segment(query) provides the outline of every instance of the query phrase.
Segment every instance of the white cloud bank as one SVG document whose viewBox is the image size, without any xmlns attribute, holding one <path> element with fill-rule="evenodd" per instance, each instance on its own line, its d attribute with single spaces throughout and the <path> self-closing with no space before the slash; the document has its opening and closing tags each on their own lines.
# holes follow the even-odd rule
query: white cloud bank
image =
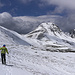
<svg viewBox="0 0 75 75">
<path fill-rule="evenodd" d="M 27 16 L 13 17 L 8 13 L 6 12 L 4 12 L 0 14 L 0 25 L 5 27 L 9 29 L 17 31 L 19 33 L 23 33 L 21 34 L 27 33 L 31 31 L 37 27 L 40 23 L 45 22 L 49 22 L 47 21 L 51 22 L 49 21 L 53 22 L 61 16 L 51 15 L 46 15 L 35 17 Z"/>
<path fill-rule="evenodd" d="M 41 24 L 39 23 L 46 22 L 55 22 L 57 25 L 58 23 L 58 25 L 62 30 L 67 31 L 71 30 L 71 29 L 75 28 L 75 18 L 74 20 L 75 16 L 74 14 L 67 16 L 69 17 L 64 18 L 60 16 L 54 15 L 46 15 L 34 17 L 28 16 L 27 16 L 13 17 L 9 14 L 10 13 L 4 12 L 0 14 L 0 25 L 12 30 L 19 32 L 17 33 L 25 34 L 31 31 L 37 27 L 39 25 Z"/>
</svg>

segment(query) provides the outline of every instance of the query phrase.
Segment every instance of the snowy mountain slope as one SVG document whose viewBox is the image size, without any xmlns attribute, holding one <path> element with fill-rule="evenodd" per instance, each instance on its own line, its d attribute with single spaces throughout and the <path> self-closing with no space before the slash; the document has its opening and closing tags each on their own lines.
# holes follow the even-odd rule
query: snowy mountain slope
<svg viewBox="0 0 75 75">
<path fill-rule="evenodd" d="M 53 51 L 51 50 L 55 51 L 56 50 L 57 51 L 61 50 L 59 51 L 63 51 L 65 47 L 65 50 L 70 50 L 72 45 L 72 47 L 75 46 L 75 42 L 74 44 L 75 40 L 75 39 L 70 37 L 69 35 L 63 34 L 65 33 L 61 31 L 55 24 L 51 23 L 42 23 L 42 24 L 38 26 L 38 28 L 26 35 L 21 35 L 16 32 L 9 30 L 1 26 L 0 25 L 1 39 L 0 37 L 1 41 L 3 41 L 3 43 L 1 42 L 1 44 L 5 44 L 8 43 L 9 44 L 10 43 L 14 44 L 12 43 L 23 45 L 32 45 L 36 47 L 38 47 L 44 50 L 50 50 Z M 6 42 L 4 43 L 4 39 Z M 57 50 L 56 49 L 57 47 Z"/>
<path fill-rule="evenodd" d="M 37 48 L 24 46 L 24 45 L 15 46 L 14 44 L 13 46 L 11 45 L 9 46 L 8 47 L 9 51 L 10 49 L 10 53 L 11 54 L 7 55 L 7 64 L 13 64 L 12 68 L 11 66 L 9 66 L 1 65 L 1 60 L 0 63 L 0 68 L 1 66 L 0 70 L 0 74 L 3 75 L 23 75 L 21 74 L 26 75 L 75 75 L 75 66 L 74 62 L 75 64 L 74 56 L 75 54 L 73 53 L 61 53 L 57 52 L 57 53 L 47 51 L 43 51 Z"/>
<path fill-rule="evenodd" d="M 6 66 L 1 64 L 1 56 L 0 59 L 0 74 L 3 75 L 75 75 L 75 54 L 73 53 L 67 52 L 69 53 L 55 52 L 50 52 L 50 51 L 65 50 L 67 49 L 67 50 L 71 48 L 72 50 L 73 48 L 73 46 L 69 44 L 70 43 L 74 41 L 75 40 L 65 34 L 59 29 L 58 28 L 58 27 L 54 25 L 52 27 L 52 23 L 48 23 L 48 25 L 47 27 L 45 22 L 45 24 L 40 25 L 37 29 L 26 35 L 21 35 L 13 31 L 12 31 L 0 26 L 0 37 L 1 35 L 0 42 L 1 40 L 0 45 L 1 46 L 3 45 L 1 44 L 6 44 L 7 49 L 8 47 L 9 54 L 10 55 L 6 54 L 7 60 L 8 61 L 6 61 L 8 65 L 14 65 L 12 66 Z M 65 41 L 68 41 L 69 43 L 66 43 Z M 23 42 L 19 43 L 21 42 L 19 41 L 25 41 Z M 34 46 L 30 46 L 30 44 L 32 45 Z M 43 34 L 40 36 L 38 35 Z M 50 24 L 51 26 L 51 27 L 49 26 Z M 64 39 L 64 42 L 63 40 L 61 39 Z M 43 29 L 42 26 L 42 25 L 43 25 Z M 17 44 L 18 42 L 18 46 Z M 49 50 L 50 50 L 49 52 L 48 50 Z"/>
<path fill-rule="evenodd" d="M 39 25 L 39 27 L 33 31 L 28 34 L 28 37 L 40 39 L 43 39 L 45 36 L 48 40 L 49 39 L 48 36 L 52 36 L 52 38 L 55 37 L 54 40 L 56 38 L 68 40 L 71 41 L 72 40 L 72 38 L 64 33 L 65 32 L 61 32 L 63 31 L 59 29 L 55 24 L 51 23 L 41 23 L 43 24 Z M 75 39 L 73 39 L 74 41 L 75 41 Z M 70 39 L 71 39 L 71 40 L 70 40 Z"/>
<path fill-rule="evenodd" d="M 27 41 L 30 42 L 31 44 L 33 44 L 33 42 L 36 43 L 36 45 L 38 45 L 37 43 L 39 43 L 39 46 L 44 47 L 49 49 L 49 45 L 51 47 L 50 49 L 52 49 L 52 47 L 51 46 L 53 45 L 53 49 L 54 49 L 54 46 L 57 47 L 58 50 L 58 47 L 59 47 L 59 49 L 62 49 L 63 50 L 63 48 L 67 49 L 67 50 L 71 50 L 69 48 L 71 48 L 71 45 L 73 47 L 75 46 L 75 39 L 70 37 L 70 36 L 64 33 L 61 29 L 59 29 L 59 27 L 52 23 L 43 23 L 37 27 L 35 30 L 29 33 L 29 34 L 25 35 L 25 37 L 27 37 L 29 40 L 34 40 L 32 43 L 31 41 Z M 68 46 L 66 47 L 66 46 Z M 34 39 L 35 39 L 35 40 Z M 35 44 L 34 44 L 35 45 Z M 56 48 L 55 49 L 56 49 Z M 59 51 L 59 50 L 58 51 Z"/>
<path fill-rule="evenodd" d="M 1 35 L 0 33 L 1 37 L 0 40 L 4 42 L 6 42 L 7 41 L 8 43 L 12 43 L 25 45 L 30 45 L 30 44 L 26 42 L 26 41 L 21 38 L 21 35 L 14 31 L 12 31 L 1 26 L 0 27 L 0 31 Z M 3 36 L 3 37 L 2 38 L 2 36 Z M 9 41 L 9 39 L 10 39 L 10 40 Z M 5 41 L 5 40 L 6 40 L 6 41 Z"/>
</svg>

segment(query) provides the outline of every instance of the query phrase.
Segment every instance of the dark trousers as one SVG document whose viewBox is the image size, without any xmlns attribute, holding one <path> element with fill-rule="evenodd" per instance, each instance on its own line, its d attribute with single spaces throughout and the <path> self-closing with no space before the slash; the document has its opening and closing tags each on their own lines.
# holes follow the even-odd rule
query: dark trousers
<svg viewBox="0 0 75 75">
<path fill-rule="evenodd" d="M 2 64 L 6 64 L 6 54 L 1 53 L 1 56 Z"/>
</svg>

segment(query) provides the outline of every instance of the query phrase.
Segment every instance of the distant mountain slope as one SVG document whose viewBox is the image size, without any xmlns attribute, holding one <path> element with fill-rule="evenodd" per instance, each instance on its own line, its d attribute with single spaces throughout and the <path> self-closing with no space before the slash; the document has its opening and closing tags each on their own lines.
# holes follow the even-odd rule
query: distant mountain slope
<svg viewBox="0 0 75 75">
<path fill-rule="evenodd" d="M 75 45 L 75 38 L 73 38 L 70 36 L 64 33 L 59 27 L 52 23 L 48 22 L 49 23 L 43 23 L 39 25 L 36 29 L 29 33 L 25 35 L 21 35 L 14 31 L 12 31 L 1 26 L 0 27 L 0 33 L 1 39 L 0 37 L 1 42 L 0 43 L 3 44 L 7 44 L 5 43 L 9 44 L 13 44 L 24 45 L 28 45 L 28 46 L 32 45 L 36 47 L 38 47 L 44 50 L 49 50 L 54 51 L 52 50 L 56 51 L 71 50 L 71 47 L 72 49 Z"/>
<path fill-rule="evenodd" d="M 13 43 L 17 44 L 26 45 L 30 45 L 30 44 L 26 42 L 26 41 L 22 39 L 21 35 L 14 31 L 12 31 L 1 26 L 0 27 L 0 40 L 4 43 L 10 43 L 8 44 L 12 43 L 13 45 Z"/>
<path fill-rule="evenodd" d="M 70 34 L 72 38 L 75 38 L 75 29 L 74 29 L 70 31 Z"/>
<path fill-rule="evenodd" d="M 37 44 L 38 42 L 40 47 L 41 46 L 42 47 L 43 46 L 47 46 L 45 47 L 53 45 L 54 46 L 58 46 L 62 45 L 63 47 L 68 46 L 68 47 L 73 46 L 74 48 L 75 44 L 75 39 L 70 37 L 69 35 L 64 33 L 59 27 L 52 23 L 42 23 L 42 24 L 38 26 L 35 30 L 26 35 L 25 36 L 30 39 L 29 40 L 33 39 L 31 40 L 35 39 L 35 41 L 33 41 Z M 29 41 L 30 43 L 32 42 L 30 41 Z M 33 45 L 33 42 L 32 43 Z M 34 45 L 35 45 L 35 44 L 34 43 Z"/>
<path fill-rule="evenodd" d="M 69 36 L 68 36 L 61 31 L 57 26 L 52 24 L 53 23 L 42 23 L 37 29 L 26 35 L 21 35 L 13 31 L 12 31 L 0 26 L 0 46 L 4 43 L 9 45 L 7 45 L 9 53 L 10 54 L 6 54 L 7 61 L 6 61 L 8 66 L 4 65 L 1 64 L 1 56 L 0 59 L 0 75 L 75 75 L 75 54 L 73 53 L 60 53 L 60 52 L 64 52 L 66 50 L 70 50 L 70 47 L 74 45 L 71 42 L 71 41 L 74 42 L 74 39 Z M 40 33 L 42 33 L 41 38 L 39 38 Z M 31 44 L 34 46 L 29 46 Z M 20 44 L 21 45 L 16 45 L 16 44 Z M 56 52 L 53 52 L 54 50 Z M 58 52 L 56 51 L 61 51 L 59 52 Z M 45 25 L 50 25 L 48 26 Z M 65 41 L 62 40 L 64 39 Z M 14 65 L 12 66 L 9 65 Z M 43 28 L 42 26 L 43 24 Z M 51 50 L 52 52 L 50 52 Z M 69 44 L 70 43 L 72 44 Z M 11 45 L 12 44 L 14 45 Z M 25 46 L 26 45 L 28 46 Z M 36 46 L 38 47 L 35 47 Z M 43 51 L 44 50 L 46 51 Z"/>
<path fill-rule="evenodd" d="M 48 34 L 54 36 L 54 35 L 57 36 L 62 35 L 63 32 L 54 24 L 52 23 L 42 23 L 42 24 L 37 27 L 39 28 L 37 28 L 33 31 L 29 33 L 29 36 L 33 35 L 32 38 L 38 38 L 36 39 L 41 38 L 39 37 L 43 34 Z"/>
</svg>

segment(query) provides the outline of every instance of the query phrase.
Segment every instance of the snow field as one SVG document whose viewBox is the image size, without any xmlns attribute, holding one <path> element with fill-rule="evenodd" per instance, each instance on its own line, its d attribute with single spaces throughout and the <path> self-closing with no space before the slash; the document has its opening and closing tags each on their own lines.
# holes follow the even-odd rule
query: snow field
<svg viewBox="0 0 75 75">
<path fill-rule="evenodd" d="M 11 66 L 7 66 L 3 65 L 0 64 L 0 68 L 1 66 L 2 68 L 0 71 L 0 72 L 3 71 L 1 75 L 23 75 L 21 74 L 26 75 L 75 75 L 75 54 L 73 53 L 65 53 L 53 52 L 38 50 L 38 47 L 37 49 L 30 47 L 20 45 L 16 46 L 9 46 L 8 48 L 10 53 L 11 54 L 7 55 L 7 64 L 13 64 L 12 68 Z"/>
</svg>

